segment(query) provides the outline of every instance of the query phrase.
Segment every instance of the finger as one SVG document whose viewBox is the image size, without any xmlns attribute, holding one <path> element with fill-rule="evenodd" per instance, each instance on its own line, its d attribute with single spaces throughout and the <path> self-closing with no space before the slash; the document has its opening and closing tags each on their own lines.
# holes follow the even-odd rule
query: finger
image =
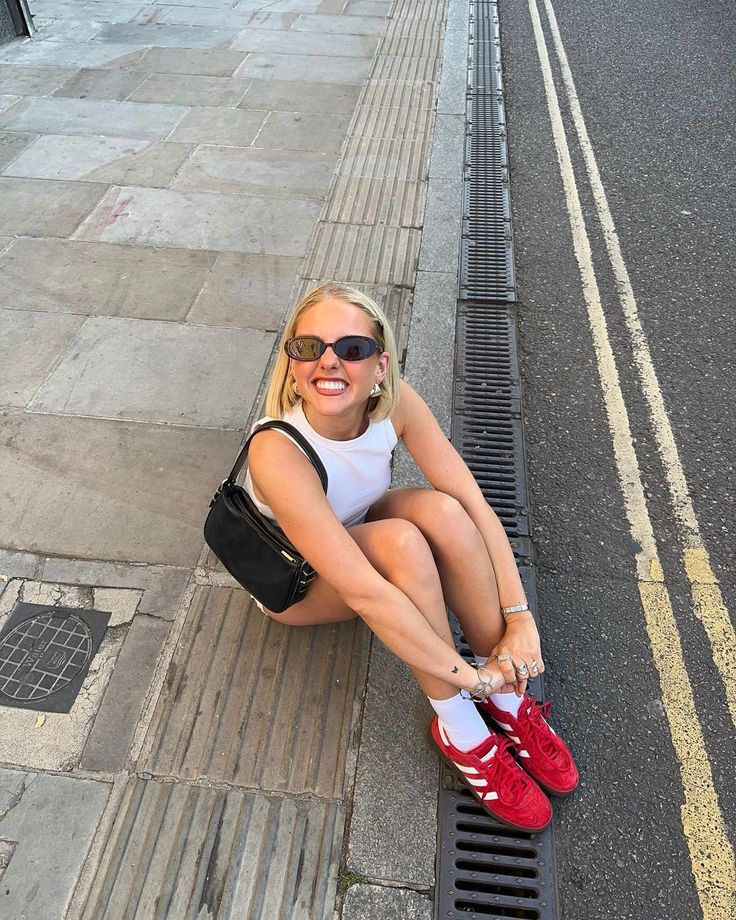
<svg viewBox="0 0 736 920">
<path fill-rule="evenodd" d="M 507 654 L 502 654 L 498 656 L 497 662 L 504 676 L 506 682 L 512 684 L 516 684 L 517 678 L 513 658 Z"/>
<path fill-rule="evenodd" d="M 516 691 L 518 696 L 523 696 L 530 676 L 529 667 L 524 659 L 517 662 L 515 670 L 517 681 L 517 689 Z"/>
</svg>

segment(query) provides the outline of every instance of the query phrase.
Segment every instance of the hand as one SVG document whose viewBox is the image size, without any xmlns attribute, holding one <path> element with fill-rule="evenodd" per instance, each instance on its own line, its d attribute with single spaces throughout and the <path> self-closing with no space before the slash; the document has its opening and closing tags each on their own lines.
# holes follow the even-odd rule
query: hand
<svg viewBox="0 0 736 920">
<path fill-rule="evenodd" d="M 528 679 L 544 672 L 545 667 L 541 652 L 539 636 L 534 620 L 530 612 L 510 614 L 506 620 L 506 630 L 502 638 L 491 653 L 500 666 L 509 689 L 513 688 L 518 696 L 522 696 L 526 689 Z M 536 662 L 536 668 L 532 665 Z"/>
</svg>

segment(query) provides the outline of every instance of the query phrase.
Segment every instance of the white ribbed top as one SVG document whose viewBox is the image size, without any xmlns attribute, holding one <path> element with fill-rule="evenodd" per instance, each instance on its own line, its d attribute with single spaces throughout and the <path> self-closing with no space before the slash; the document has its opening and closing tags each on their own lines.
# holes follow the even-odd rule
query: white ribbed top
<svg viewBox="0 0 736 920">
<path fill-rule="evenodd" d="M 370 506 L 388 490 L 391 480 L 391 456 L 398 439 L 390 420 L 370 424 L 365 432 L 357 438 L 345 441 L 330 440 L 317 433 L 310 425 L 300 402 L 286 414 L 283 420 L 293 425 L 310 443 L 322 461 L 328 476 L 327 499 L 335 514 L 345 526 L 351 526 L 362 522 Z M 247 471 L 244 487 L 261 513 L 275 521 L 275 517 L 269 507 L 258 500 L 254 494 L 250 473 Z M 264 417 L 255 423 L 254 428 L 272 418 Z"/>
</svg>

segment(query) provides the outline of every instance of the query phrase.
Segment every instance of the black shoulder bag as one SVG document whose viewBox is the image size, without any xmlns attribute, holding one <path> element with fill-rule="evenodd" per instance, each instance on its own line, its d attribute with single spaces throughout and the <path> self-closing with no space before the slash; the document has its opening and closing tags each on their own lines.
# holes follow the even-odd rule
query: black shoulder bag
<svg viewBox="0 0 736 920">
<path fill-rule="evenodd" d="M 215 492 L 204 527 L 204 537 L 209 547 L 231 575 L 258 601 L 270 611 L 279 613 L 301 600 L 306 594 L 315 572 L 296 549 L 276 523 L 265 517 L 257 508 L 245 489 L 235 482 L 245 462 L 250 441 L 258 432 L 271 428 L 279 429 L 288 433 L 303 450 L 317 471 L 326 494 L 328 484 L 327 475 L 321 460 L 303 435 L 289 423 L 273 419 L 265 423 L 251 433 L 240 452 L 230 473 Z"/>
</svg>

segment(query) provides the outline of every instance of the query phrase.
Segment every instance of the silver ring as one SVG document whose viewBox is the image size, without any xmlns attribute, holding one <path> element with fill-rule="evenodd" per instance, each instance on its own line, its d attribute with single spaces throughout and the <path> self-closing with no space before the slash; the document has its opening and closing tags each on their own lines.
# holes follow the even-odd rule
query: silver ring
<svg viewBox="0 0 736 920">
<path fill-rule="evenodd" d="M 521 667 L 515 668 L 517 675 L 524 677 L 528 675 L 529 671 L 526 663 L 522 663 Z"/>
<path fill-rule="evenodd" d="M 534 672 L 538 671 L 539 667 L 537 660 L 536 659 L 531 662 L 530 667 L 530 671 Z"/>
<path fill-rule="evenodd" d="M 497 659 L 499 662 L 504 661 L 511 661 L 513 662 L 512 656 L 509 654 L 501 654 L 503 655 L 499 655 Z"/>
</svg>

